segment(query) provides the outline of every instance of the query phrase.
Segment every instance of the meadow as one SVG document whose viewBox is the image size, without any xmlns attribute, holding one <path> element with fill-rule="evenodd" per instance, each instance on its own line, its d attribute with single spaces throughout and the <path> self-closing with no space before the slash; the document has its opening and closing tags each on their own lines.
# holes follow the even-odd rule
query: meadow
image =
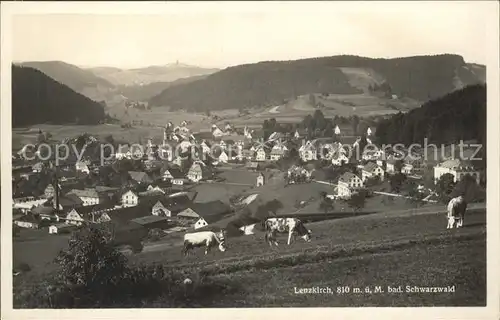
<svg viewBox="0 0 500 320">
<path fill-rule="evenodd" d="M 180 272 L 196 281 L 208 281 L 227 288 L 224 294 L 199 301 L 184 301 L 182 305 L 194 307 L 315 306 L 362 306 L 445 305 L 485 305 L 485 274 L 486 254 L 485 247 L 486 217 L 485 210 L 470 210 L 467 216 L 465 227 L 457 230 L 445 230 L 446 221 L 444 212 L 438 214 L 419 209 L 393 214 L 385 212 L 346 218 L 307 223 L 313 234 L 312 242 L 307 243 L 299 239 L 290 246 L 286 245 L 286 235 L 279 238 L 280 246 L 271 249 L 264 241 L 262 232 L 257 230 L 254 235 L 227 238 L 228 250 L 223 253 L 215 249 L 205 256 L 199 248 L 187 257 L 181 256 L 182 234 L 173 234 L 163 241 L 147 245 L 142 253 L 128 255 L 129 263 L 134 266 L 162 264 L 165 268 Z M 14 239 L 14 263 L 22 259 L 31 266 L 32 270 L 14 279 L 14 286 L 22 286 L 39 280 L 58 269 L 52 260 L 58 250 L 67 247 L 67 236 L 42 234 L 33 230 L 22 241 Z M 335 288 L 339 286 L 361 287 L 388 286 L 447 286 L 456 285 L 455 294 L 402 294 L 298 295 L 294 293 L 294 288 L 318 286 Z M 147 307 L 170 307 L 172 302 L 160 300 L 148 301 Z"/>
<path fill-rule="evenodd" d="M 228 239 L 228 250 L 222 253 L 215 250 L 205 257 L 201 250 L 183 259 L 180 252 L 181 246 L 170 246 L 161 251 L 141 253 L 130 257 L 132 263 L 139 264 L 159 263 L 184 272 L 187 277 L 208 277 L 232 287 L 234 292 L 197 306 L 214 307 L 261 307 L 292 306 L 296 307 L 361 306 L 449 306 L 458 305 L 478 306 L 485 305 L 486 289 L 485 210 L 469 214 L 465 228 L 458 230 L 446 230 L 444 214 L 411 215 L 389 218 L 375 215 L 318 222 L 307 224 L 314 234 L 311 244 L 298 240 L 290 246 L 285 245 L 285 235 L 279 240 L 282 246 L 272 249 L 264 242 L 262 233 Z M 378 294 L 310 295 L 296 295 L 294 289 L 314 286 L 330 287 L 335 291 L 337 286 L 364 287 L 382 286 L 386 292 Z M 427 294 L 409 293 L 393 294 L 387 293 L 386 286 L 400 286 L 456 286 L 456 292 L 452 294 L 439 293 Z M 163 303 L 159 301 L 150 307 L 161 307 Z"/>
</svg>

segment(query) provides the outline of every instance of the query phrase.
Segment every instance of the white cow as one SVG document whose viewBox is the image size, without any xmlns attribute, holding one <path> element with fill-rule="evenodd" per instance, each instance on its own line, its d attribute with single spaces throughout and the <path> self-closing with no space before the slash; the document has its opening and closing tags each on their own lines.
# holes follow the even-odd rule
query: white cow
<svg viewBox="0 0 500 320">
<path fill-rule="evenodd" d="M 311 231 L 304 226 L 303 222 L 296 218 L 270 218 L 265 221 L 265 226 L 266 232 L 265 239 L 271 247 L 273 242 L 277 247 L 278 245 L 276 238 L 276 232 L 288 232 L 288 240 L 287 244 L 290 245 L 292 237 L 298 235 L 302 238 L 307 242 L 311 242 Z"/>
<path fill-rule="evenodd" d="M 222 231 L 217 233 L 210 231 L 199 231 L 201 232 L 190 233 L 184 234 L 184 246 L 182 251 L 185 257 L 187 255 L 189 250 L 196 247 L 200 247 L 205 246 L 205 256 L 209 252 L 211 248 L 217 245 L 220 251 L 223 252 L 226 250 L 224 233 Z"/>
<path fill-rule="evenodd" d="M 467 208 L 467 204 L 463 196 L 459 196 L 450 200 L 447 206 L 447 218 L 448 222 L 447 229 L 451 229 L 454 227 L 459 228 L 463 226 L 465 213 Z"/>
</svg>

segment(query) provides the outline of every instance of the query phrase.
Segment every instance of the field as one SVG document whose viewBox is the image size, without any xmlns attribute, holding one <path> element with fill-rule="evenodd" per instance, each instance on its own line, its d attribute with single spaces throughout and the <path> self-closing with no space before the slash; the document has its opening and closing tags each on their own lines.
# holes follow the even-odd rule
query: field
<svg viewBox="0 0 500 320">
<path fill-rule="evenodd" d="M 166 243 L 147 244 L 143 253 L 128 256 L 130 264 L 162 264 L 169 268 L 180 270 L 193 279 L 202 276 L 227 285 L 234 289 L 223 296 L 198 306 L 211 307 L 298 306 L 343 306 L 464 305 L 485 305 L 485 276 L 486 254 L 485 247 L 485 210 L 471 210 L 467 216 L 465 228 L 457 230 L 446 230 L 444 214 L 427 213 L 422 208 L 414 212 L 410 210 L 392 216 L 388 212 L 310 223 L 306 226 L 312 230 L 313 238 L 311 244 L 300 240 L 286 247 L 286 236 L 280 237 L 280 246 L 271 250 L 264 242 L 262 233 L 257 231 L 255 235 L 228 238 L 228 251 L 222 253 L 214 250 L 207 256 L 203 255 L 200 249 L 185 258 L 181 256 L 182 234 L 173 235 Z M 23 241 L 14 240 L 14 263 L 26 262 L 33 270 L 15 279 L 15 283 L 31 281 L 57 269 L 52 261 L 58 250 L 67 246 L 67 238 L 63 236 L 51 236 L 34 231 L 24 231 Z M 377 294 L 313 295 L 298 295 L 294 293 L 295 287 L 300 288 L 317 286 L 330 287 L 335 291 L 337 286 L 361 287 L 395 287 L 400 286 L 455 286 L 456 292 L 452 294 L 382 293 Z M 149 307 L 162 307 L 162 302 L 158 301 Z"/>
<path fill-rule="evenodd" d="M 476 306 L 485 305 L 486 289 L 485 210 L 469 214 L 465 228 L 458 230 L 446 230 L 444 215 L 409 215 L 401 217 L 388 218 L 375 215 L 307 224 L 314 236 L 312 243 L 306 243 L 301 240 L 288 247 L 283 236 L 280 241 L 282 246 L 271 250 L 264 242 L 262 234 L 228 239 L 228 251 L 222 253 L 215 250 L 205 257 L 200 251 L 183 259 L 180 253 L 181 245 L 165 247 L 163 251 L 147 252 L 129 257 L 133 263 L 160 263 L 179 270 L 184 270 L 187 276 L 195 277 L 199 273 L 212 277 L 235 287 L 235 291 L 204 306 L 223 307 L 322 306 L 411 306 L 433 305 L 440 306 L 463 305 Z M 378 294 L 312 295 L 296 295 L 293 287 L 302 288 L 315 286 L 330 287 L 335 291 L 339 285 L 360 288 L 382 286 L 386 292 Z M 401 286 L 455 286 L 456 292 L 452 294 L 387 293 L 387 286 Z M 152 307 L 161 307 L 160 302 Z"/>
<path fill-rule="evenodd" d="M 194 132 L 210 132 L 211 125 L 215 123 L 222 127 L 226 121 L 237 127 L 247 126 L 256 129 L 260 129 L 265 119 L 276 118 L 278 123 L 298 123 L 307 115 L 313 113 L 316 109 L 309 104 L 308 96 L 302 96 L 283 105 L 250 109 L 248 115 L 240 115 L 237 109 L 215 111 L 211 113 L 218 116 L 220 120 L 215 120 L 205 114 L 190 113 L 182 111 L 169 111 L 169 108 L 159 107 L 148 110 L 140 110 L 132 108 L 127 109 L 121 105 L 110 106 L 105 109 L 107 113 L 125 123 L 134 121 L 138 123 L 130 130 L 114 124 L 96 125 L 76 125 L 72 126 L 41 124 L 25 128 L 13 128 L 12 142 L 14 151 L 20 149 L 24 144 L 36 142 L 38 130 L 51 133 L 54 139 L 61 140 L 68 137 L 73 137 L 79 134 L 86 133 L 101 137 L 111 134 L 115 139 L 124 140 L 132 143 L 136 143 L 150 137 L 159 143 L 163 136 L 163 127 L 170 121 L 175 125 L 179 125 L 184 120 L 188 122 L 188 127 Z M 321 102 L 325 107 L 320 109 L 326 117 L 343 116 L 347 117 L 355 114 L 359 116 L 366 116 L 395 113 L 408 110 L 418 106 L 418 102 L 403 99 L 391 100 L 367 94 L 360 94 L 346 95 L 332 94 L 327 97 L 316 94 L 316 102 Z M 350 126 L 341 127 L 342 134 L 350 134 Z"/>
</svg>

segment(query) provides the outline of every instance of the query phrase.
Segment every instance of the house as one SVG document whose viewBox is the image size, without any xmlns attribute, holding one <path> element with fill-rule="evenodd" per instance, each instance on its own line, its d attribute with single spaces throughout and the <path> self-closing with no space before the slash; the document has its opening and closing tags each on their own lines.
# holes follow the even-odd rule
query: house
<svg viewBox="0 0 500 320">
<path fill-rule="evenodd" d="M 49 234 L 60 234 L 69 233 L 74 230 L 77 229 L 77 226 L 75 225 L 63 223 L 58 223 L 60 224 L 56 224 L 49 226 L 48 230 Z"/>
<path fill-rule="evenodd" d="M 353 173 L 349 172 L 346 172 L 339 178 L 337 188 L 337 193 L 338 197 L 343 198 L 349 198 L 355 190 L 356 190 L 363 187 L 363 183 L 362 179 Z"/>
<path fill-rule="evenodd" d="M 82 200 L 83 204 L 83 206 L 88 206 L 98 204 L 102 202 L 108 200 L 99 194 L 95 189 L 91 188 L 85 188 L 84 190 L 74 189 L 67 193 L 68 194 L 73 194 L 75 195 Z"/>
<path fill-rule="evenodd" d="M 139 198 L 138 194 L 137 194 L 131 190 L 127 190 L 121 197 L 121 204 L 125 207 L 135 206 L 138 204 Z"/>
<path fill-rule="evenodd" d="M 385 168 L 386 173 L 391 174 L 397 173 L 396 172 L 396 164 L 398 160 L 397 160 L 393 157 L 391 156 L 387 158 L 386 165 L 386 170 Z"/>
<path fill-rule="evenodd" d="M 383 168 L 379 166 L 374 162 L 370 162 L 363 166 L 362 173 L 362 179 L 364 183 L 367 179 L 368 179 L 376 177 L 379 177 L 382 182 L 384 179 L 384 172 Z"/>
<path fill-rule="evenodd" d="M 338 125 L 336 125 L 334 130 L 334 134 L 336 135 L 340 135 L 341 133 L 340 129 Z"/>
<path fill-rule="evenodd" d="M 229 160 L 229 158 L 226 152 L 224 150 L 219 154 L 218 158 L 218 161 L 222 163 L 227 163 Z"/>
<path fill-rule="evenodd" d="M 122 159 L 131 157 L 130 156 L 130 149 L 128 145 L 120 145 L 114 154 L 114 157 L 119 160 Z"/>
<path fill-rule="evenodd" d="M 173 152 L 172 147 L 167 144 L 164 144 L 158 148 L 158 156 L 163 160 L 172 161 L 173 157 Z"/>
<path fill-rule="evenodd" d="M 130 207 L 126 207 L 118 208 L 102 212 L 99 217 L 95 218 L 97 223 L 103 223 L 110 222 L 125 223 L 129 222 L 134 219 L 150 215 L 150 213 L 141 206 L 132 206 Z"/>
<path fill-rule="evenodd" d="M 177 215 L 178 218 L 183 218 L 189 220 L 195 221 L 194 225 L 193 225 L 196 230 L 207 225 L 213 223 L 222 219 L 224 215 L 230 212 L 231 208 L 226 204 L 219 200 L 209 202 L 201 203 L 195 203 L 191 204 L 188 208 L 184 210 Z"/>
<path fill-rule="evenodd" d="M 299 155 L 302 160 L 302 161 L 306 162 L 314 160 L 317 160 L 317 150 L 313 143 L 311 141 L 307 141 L 305 145 L 302 145 L 299 149 Z"/>
<path fill-rule="evenodd" d="M 202 150 L 202 153 L 205 154 L 210 154 L 211 150 L 211 148 L 209 144 L 204 140 L 203 140 L 200 145 Z"/>
<path fill-rule="evenodd" d="M 283 158 L 285 154 L 285 150 L 281 148 L 273 148 L 270 153 L 270 160 L 273 161 L 278 161 L 282 158 Z"/>
<path fill-rule="evenodd" d="M 256 181 L 256 187 L 258 187 L 264 185 L 265 179 L 264 175 L 261 173 L 257 176 Z"/>
<path fill-rule="evenodd" d="M 67 195 L 60 196 L 58 200 L 59 200 L 59 208 L 57 208 L 61 211 L 66 211 L 70 210 L 74 208 L 83 206 L 83 202 L 79 197 L 74 194 L 65 194 Z M 52 203 L 54 208 L 56 208 L 56 200 L 54 199 L 53 198 Z"/>
<path fill-rule="evenodd" d="M 77 163 L 76 161 L 75 167 L 76 171 L 84 173 L 89 174 L 90 172 L 89 168 L 88 163 L 87 163 L 83 161 L 78 161 Z"/>
<path fill-rule="evenodd" d="M 227 143 L 223 140 L 221 140 L 218 145 L 219 146 L 221 150 L 226 150 L 227 148 Z"/>
<path fill-rule="evenodd" d="M 96 217 L 101 211 L 112 209 L 115 205 L 108 203 L 104 204 L 99 204 L 74 208 L 70 211 L 68 213 L 65 218 L 67 224 L 78 225 L 82 225 L 86 221 L 94 223 L 96 222 Z"/>
<path fill-rule="evenodd" d="M 185 184 L 188 180 L 185 176 L 180 169 L 176 168 L 171 168 L 170 171 L 170 175 L 171 173 L 172 177 L 171 181 L 172 185 L 181 186 Z"/>
<path fill-rule="evenodd" d="M 140 225 L 149 230 L 154 229 L 159 229 L 163 230 L 168 229 L 173 225 L 171 221 L 171 220 L 166 217 L 151 215 L 153 216 L 147 216 L 136 218 L 131 220 L 131 222 L 136 223 Z"/>
<path fill-rule="evenodd" d="M 294 139 L 299 139 L 300 137 L 299 132 L 296 130 L 294 134 Z"/>
<path fill-rule="evenodd" d="M 203 163 L 199 161 L 195 161 L 192 165 L 187 174 L 187 178 L 191 181 L 194 182 L 199 182 L 200 180 L 209 178 L 211 175 L 211 173 L 208 167 Z"/>
<path fill-rule="evenodd" d="M 149 185 L 146 192 L 151 193 L 161 194 L 165 194 L 165 192 L 160 186 L 151 184 L 152 185 Z"/>
<path fill-rule="evenodd" d="M 55 189 L 53 185 L 51 184 L 50 184 L 45 188 L 44 193 L 45 198 L 51 198 L 55 196 Z"/>
<path fill-rule="evenodd" d="M 181 167 L 183 162 L 183 160 L 180 156 L 176 156 L 174 160 L 172 160 L 172 164 L 178 167 Z"/>
<path fill-rule="evenodd" d="M 32 171 L 35 172 L 39 173 L 40 172 L 44 169 L 45 166 L 44 165 L 42 162 L 39 162 L 35 164 L 32 167 Z"/>
<path fill-rule="evenodd" d="M 131 179 L 135 181 L 140 184 L 148 184 L 152 182 L 152 180 L 147 173 L 143 172 L 133 171 L 129 171 L 128 173 Z"/>
<path fill-rule="evenodd" d="M 76 179 L 76 172 L 78 171 L 70 170 L 60 170 L 57 174 L 59 181 L 63 183 L 66 182 L 72 181 Z"/>
<path fill-rule="evenodd" d="M 214 139 L 220 138 L 221 137 L 225 135 L 225 133 L 215 125 L 213 125 L 212 128 L 212 134 Z"/>
<path fill-rule="evenodd" d="M 34 229 L 38 229 L 40 224 L 41 220 L 33 215 L 24 215 L 19 218 L 15 220 L 14 219 L 14 224 L 22 228 Z"/>
<path fill-rule="evenodd" d="M 468 161 L 462 161 L 459 159 L 450 159 L 438 164 L 434 168 L 434 178 L 436 182 L 445 174 L 449 174 L 453 175 L 455 183 L 461 180 L 463 176 L 468 175 L 472 176 L 479 185 L 480 181 L 480 172 Z"/>
<path fill-rule="evenodd" d="M 193 203 L 194 198 L 192 199 L 189 198 L 186 193 L 180 192 L 181 193 L 172 194 L 168 196 L 166 200 L 162 200 L 162 205 L 163 203 L 164 207 L 170 211 L 170 216 L 174 216 L 186 209 Z"/>
<path fill-rule="evenodd" d="M 263 162 L 261 161 L 266 161 L 267 155 L 267 153 L 264 147 L 260 146 L 262 147 L 258 147 L 255 152 L 255 160 L 258 161 Z"/>
</svg>

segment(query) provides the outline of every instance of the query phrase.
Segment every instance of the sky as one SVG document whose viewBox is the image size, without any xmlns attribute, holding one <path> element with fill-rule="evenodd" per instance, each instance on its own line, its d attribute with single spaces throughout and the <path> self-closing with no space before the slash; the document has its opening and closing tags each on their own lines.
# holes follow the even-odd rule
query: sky
<svg viewBox="0 0 500 320">
<path fill-rule="evenodd" d="M 452 53 L 462 55 L 467 62 L 485 63 L 487 59 L 485 37 L 487 30 L 484 18 L 492 12 L 491 8 L 476 2 L 422 2 L 416 1 L 381 3 L 365 3 L 354 1 L 349 3 L 321 2 L 297 3 L 246 3 L 242 5 L 215 2 L 203 9 L 201 5 L 194 8 L 192 4 L 155 6 L 148 10 L 144 3 L 139 10 L 112 10 L 103 7 L 81 13 L 73 7 L 67 10 L 56 10 L 57 14 L 42 13 L 32 10 L 29 14 L 21 13 L 12 16 L 12 57 L 14 61 L 42 61 L 59 60 L 82 66 L 107 66 L 123 68 L 133 68 L 172 63 L 176 61 L 197 66 L 222 68 L 230 66 L 267 60 L 291 60 L 303 58 L 349 54 L 378 58 L 386 58 L 417 55 Z"/>
</svg>

